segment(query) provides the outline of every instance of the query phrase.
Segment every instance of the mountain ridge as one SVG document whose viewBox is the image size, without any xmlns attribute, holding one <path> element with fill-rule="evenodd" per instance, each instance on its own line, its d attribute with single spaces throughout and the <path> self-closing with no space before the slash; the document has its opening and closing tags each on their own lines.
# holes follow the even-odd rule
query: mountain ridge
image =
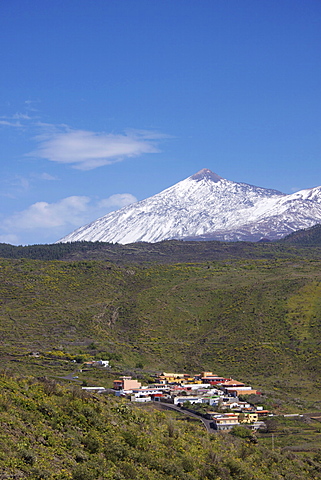
<svg viewBox="0 0 321 480">
<path fill-rule="evenodd" d="M 225 179 L 208 169 L 202 170 L 153 196 L 110 213 L 72 232 L 58 241 L 64 243 L 78 241 L 99 241 L 124 244 L 139 242 L 157 242 L 169 239 L 186 240 L 257 241 L 263 238 L 271 240 L 279 239 L 292 232 L 304 228 L 308 228 L 321 221 L 321 187 L 310 188 L 291 194 L 285 194 L 277 190 L 254 186 L 249 184 L 235 182 Z"/>
</svg>

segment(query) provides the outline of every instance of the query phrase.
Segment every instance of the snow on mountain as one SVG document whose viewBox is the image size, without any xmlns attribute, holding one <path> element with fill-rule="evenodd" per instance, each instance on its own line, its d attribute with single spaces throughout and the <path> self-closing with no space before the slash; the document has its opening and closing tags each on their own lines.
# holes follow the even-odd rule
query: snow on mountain
<svg viewBox="0 0 321 480">
<path fill-rule="evenodd" d="M 288 195 L 278 191 L 235 182 L 224 179 L 207 169 L 203 170 L 151 197 L 110 213 L 87 225 L 79 228 L 63 238 L 58 242 L 91 241 L 99 241 L 126 244 L 140 241 L 156 242 L 168 239 L 223 240 L 233 241 L 240 240 L 256 241 L 262 238 L 277 239 L 296 230 L 309 227 L 321 221 L 321 187 L 304 190 Z"/>
</svg>

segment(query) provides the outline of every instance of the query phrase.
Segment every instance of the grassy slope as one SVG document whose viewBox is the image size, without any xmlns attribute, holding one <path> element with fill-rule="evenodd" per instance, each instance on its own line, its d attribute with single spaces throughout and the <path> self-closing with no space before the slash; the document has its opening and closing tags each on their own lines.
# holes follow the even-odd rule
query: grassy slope
<svg viewBox="0 0 321 480">
<path fill-rule="evenodd" d="M 261 480 L 289 479 L 304 480 L 308 478 L 321 479 L 321 454 L 317 451 L 298 456 L 291 452 L 282 451 L 278 448 L 272 451 L 260 444 L 256 445 L 248 439 L 242 440 L 226 434 L 209 435 L 197 424 L 154 410 L 148 411 L 148 407 L 139 408 L 113 397 L 89 396 L 76 389 L 68 390 L 43 378 L 40 383 L 31 378 L 18 380 L 0 374 L 0 409 L 2 424 L 0 435 L 0 479 L 59 480 L 121 480 L 125 479 L 160 480 Z"/>
<path fill-rule="evenodd" d="M 307 408 L 317 408 L 320 390 L 321 356 L 320 352 L 321 332 L 321 262 L 297 257 L 288 259 L 233 260 L 187 264 L 136 266 L 119 266 L 105 262 L 48 262 L 33 260 L 0 260 L 1 298 L 0 316 L 2 361 L 15 371 L 27 371 L 41 373 L 43 366 L 19 356 L 35 350 L 43 351 L 57 349 L 76 354 L 82 352 L 92 353 L 92 342 L 96 345 L 95 354 L 121 356 L 120 368 L 132 368 L 138 363 L 143 363 L 145 369 L 198 371 L 208 369 L 223 375 L 232 375 L 249 382 L 260 389 L 274 389 L 276 397 L 281 386 L 280 403 L 284 400 L 284 390 L 299 405 L 303 404 Z M 48 363 L 48 370 L 57 374 L 64 371 L 62 363 Z"/>
<path fill-rule="evenodd" d="M 255 383 L 257 387 L 271 385 L 288 389 L 289 394 L 301 397 L 313 387 L 315 394 L 314 398 L 318 400 L 320 383 L 320 335 L 321 329 L 320 294 L 320 266 L 318 262 L 276 262 L 245 261 L 224 265 L 205 265 L 193 266 L 181 265 L 151 269 L 142 273 L 150 278 L 150 286 L 138 295 L 136 302 L 124 318 L 132 319 L 130 329 L 126 338 L 128 321 L 124 322 L 122 335 L 141 355 L 147 364 L 157 362 L 158 367 L 183 368 L 188 371 L 196 371 L 203 367 L 221 374 L 230 374 Z"/>
</svg>

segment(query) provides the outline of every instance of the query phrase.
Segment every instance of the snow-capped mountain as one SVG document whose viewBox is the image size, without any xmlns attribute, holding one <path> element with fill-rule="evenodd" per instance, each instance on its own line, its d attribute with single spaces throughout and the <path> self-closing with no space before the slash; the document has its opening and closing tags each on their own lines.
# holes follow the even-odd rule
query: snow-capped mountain
<svg viewBox="0 0 321 480">
<path fill-rule="evenodd" d="M 155 242 L 168 239 L 225 240 L 231 241 L 242 240 L 256 241 L 262 238 L 275 239 L 280 238 L 296 230 L 309 227 L 321 221 L 321 187 L 311 188 L 291 194 L 285 194 L 278 191 L 235 182 L 224 179 L 206 168 L 190 177 L 151 197 L 110 213 L 87 225 L 79 228 L 63 238 L 58 242 L 91 241 L 99 241 L 126 244 L 140 241 Z"/>
</svg>

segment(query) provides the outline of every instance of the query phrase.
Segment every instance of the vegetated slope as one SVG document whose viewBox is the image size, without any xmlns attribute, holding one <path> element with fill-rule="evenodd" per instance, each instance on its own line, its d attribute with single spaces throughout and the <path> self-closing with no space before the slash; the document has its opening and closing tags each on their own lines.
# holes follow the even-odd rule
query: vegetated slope
<svg viewBox="0 0 321 480">
<path fill-rule="evenodd" d="M 280 240 L 280 243 L 289 244 L 299 246 L 321 246 L 321 225 L 318 224 L 310 228 L 297 231 L 285 237 L 284 239 Z"/>
<path fill-rule="evenodd" d="M 201 426 L 159 411 L 142 409 L 114 397 L 94 396 L 86 395 L 78 389 L 68 390 L 45 378 L 38 382 L 31 378 L 16 380 L 4 375 L 0 377 L 0 406 L 2 425 L 0 436 L 1 447 L 0 456 L 0 478 L 4 479 L 53 480 L 122 480 L 126 479 L 165 480 L 212 480 L 216 479 L 233 480 L 273 480 L 277 478 L 292 478 L 298 480 L 321 479 L 321 455 L 316 452 L 309 456 L 297 456 L 291 452 L 272 451 L 251 441 L 252 436 L 244 440 L 228 434 L 220 434 L 209 436 Z"/>
<path fill-rule="evenodd" d="M 89 241 L 101 241 L 125 244 L 136 242 L 157 242 L 169 239 L 199 240 L 248 241 L 257 241 L 262 238 L 277 239 L 296 230 L 309 227 L 321 220 L 321 187 L 303 190 L 290 195 L 274 190 L 226 180 L 206 168 L 197 173 L 151 197 L 110 213 L 72 232 L 60 240 L 60 242 Z"/>
<path fill-rule="evenodd" d="M 127 264 L 131 263 L 140 264 L 150 263 L 167 264 L 201 261 L 210 261 L 234 259 L 247 259 L 292 258 L 300 255 L 311 258 L 320 258 L 321 248 L 307 248 L 294 246 L 281 242 L 262 242 L 254 243 L 250 242 L 186 241 L 170 240 L 156 243 L 137 242 L 137 243 L 124 245 L 101 242 L 77 242 L 46 245 L 15 246 L 7 244 L 0 244 L 0 257 L 7 258 L 26 258 L 42 260 L 58 260 L 71 261 L 94 260 L 107 260 L 116 264 Z"/>
<path fill-rule="evenodd" d="M 286 390 L 293 396 L 308 399 L 311 392 L 311 403 L 317 398 L 321 371 L 321 261 L 299 258 L 289 260 L 249 260 L 168 265 L 140 266 L 117 266 L 102 262 L 45 262 L 30 260 L 0 260 L 1 303 L 0 307 L 2 362 L 16 371 L 25 369 L 25 360 L 19 356 L 32 351 L 58 349 L 73 353 L 87 350 L 94 341 L 100 354 L 122 359 L 119 364 L 123 368 L 131 368 L 140 362 L 149 370 L 173 370 L 198 371 L 208 369 L 223 375 L 233 375 L 259 386 L 282 386 L 282 396 Z M 20 362 L 10 363 L 10 353 Z M 56 374 L 60 375 L 58 363 Z"/>
</svg>

